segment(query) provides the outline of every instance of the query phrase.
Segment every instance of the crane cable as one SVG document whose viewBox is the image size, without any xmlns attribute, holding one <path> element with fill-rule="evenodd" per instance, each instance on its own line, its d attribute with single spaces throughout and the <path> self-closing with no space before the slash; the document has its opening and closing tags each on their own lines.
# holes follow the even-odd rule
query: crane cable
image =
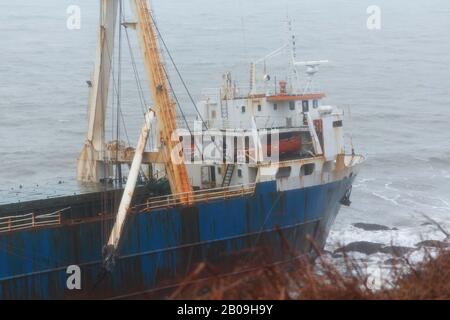
<svg viewBox="0 0 450 320">
<path fill-rule="evenodd" d="M 149 14 L 159 38 L 173 66 L 183 86 L 187 93 L 190 100 L 193 105 L 196 112 L 206 129 L 208 129 L 207 125 L 200 113 L 194 100 L 184 80 L 171 54 L 157 25 L 152 13 L 150 11 Z"/>
<path fill-rule="evenodd" d="M 153 16 L 152 12 L 149 12 L 149 15 L 157 33 L 158 37 L 164 48 L 179 78 L 198 116 L 202 123 L 202 126 L 207 130 L 209 129 L 207 124 L 199 111 L 191 93 L 177 65 L 174 60 L 172 55 L 159 29 Z M 177 103 L 182 114 L 184 120 L 186 124 L 192 137 L 192 132 L 176 95 L 173 89 L 173 87 L 168 76 L 166 68 L 163 65 L 163 69 L 170 87 L 173 95 Z M 217 144 L 217 141 L 213 138 L 213 142 L 217 149 L 217 150 L 221 150 Z M 196 145 L 197 149 L 200 151 L 198 146 Z"/>
</svg>

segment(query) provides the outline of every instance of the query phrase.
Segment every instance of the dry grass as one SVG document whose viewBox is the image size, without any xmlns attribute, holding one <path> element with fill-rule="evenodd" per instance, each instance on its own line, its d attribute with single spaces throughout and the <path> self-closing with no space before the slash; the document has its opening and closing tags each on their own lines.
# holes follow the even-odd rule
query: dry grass
<svg viewBox="0 0 450 320">
<path fill-rule="evenodd" d="M 382 289 L 375 297 L 382 299 L 394 299 L 405 300 L 409 299 L 446 300 L 450 299 L 450 252 L 441 250 L 440 254 L 435 258 L 428 255 L 422 263 L 416 266 L 408 264 L 409 271 L 406 274 L 398 272 L 394 282 L 394 287 L 391 289 Z"/>
<path fill-rule="evenodd" d="M 374 290 L 368 283 L 369 276 L 361 264 L 350 258 L 346 257 L 344 270 L 339 270 L 333 263 L 319 256 L 314 263 L 305 258 L 298 258 L 288 263 L 270 266 L 259 263 L 259 267 L 248 267 L 241 265 L 225 276 L 218 276 L 217 270 L 205 264 L 200 264 L 197 268 L 173 294 L 171 299 L 244 299 L 248 300 L 267 299 L 298 299 L 302 300 L 329 299 L 359 300 L 376 299 L 392 299 L 396 300 L 419 299 L 450 299 L 450 252 L 443 250 L 434 258 L 428 253 L 422 263 L 413 265 L 405 258 L 401 267 L 393 266 L 392 278 L 387 285 Z M 206 273 L 209 279 L 198 281 L 205 278 Z"/>
</svg>

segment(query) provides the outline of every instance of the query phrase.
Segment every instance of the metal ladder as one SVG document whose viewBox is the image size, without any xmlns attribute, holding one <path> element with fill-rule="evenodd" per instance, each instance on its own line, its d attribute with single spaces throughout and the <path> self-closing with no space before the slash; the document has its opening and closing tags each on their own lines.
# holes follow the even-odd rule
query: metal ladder
<svg viewBox="0 0 450 320">
<path fill-rule="evenodd" d="M 221 93 L 220 93 L 219 97 L 221 110 L 221 114 L 222 120 L 228 120 L 228 100 L 226 99 L 222 100 Z"/>
<path fill-rule="evenodd" d="M 222 183 L 221 187 L 226 187 L 230 186 L 231 181 L 235 168 L 235 164 L 227 164 L 224 177 Z"/>
</svg>

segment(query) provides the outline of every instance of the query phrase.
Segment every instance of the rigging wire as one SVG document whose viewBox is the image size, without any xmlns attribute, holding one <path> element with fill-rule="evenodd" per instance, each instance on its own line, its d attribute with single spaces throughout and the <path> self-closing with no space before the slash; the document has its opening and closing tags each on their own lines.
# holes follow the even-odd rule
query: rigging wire
<svg viewBox="0 0 450 320">
<path fill-rule="evenodd" d="M 106 211 L 107 205 L 107 196 L 104 191 L 108 188 L 106 184 L 101 186 L 102 190 L 100 197 L 100 203 L 101 201 L 100 209 L 102 213 Z M 105 108 L 102 107 L 105 105 L 104 88 L 103 84 L 105 80 L 105 76 L 103 72 L 99 72 L 102 79 L 98 79 L 100 88 L 100 94 L 102 101 L 101 100 L 102 111 L 100 112 L 104 113 Z M 103 220 L 100 227 L 100 241 L 104 242 L 106 231 L 106 226 Z M 105 37 L 103 38 L 107 41 L 106 33 L 103 27 L 105 23 L 103 14 L 101 14 L 100 21 L 100 25 L 102 29 L 102 32 L 105 32 Z M 105 145 L 102 143 L 100 151 L 104 160 L 105 157 Z M 103 127 L 101 133 L 102 137 L 101 141 L 105 141 L 105 128 Z M 107 170 L 105 165 L 103 165 L 103 177 L 107 177 Z M 100 12 L 103 13 L 104 9 L 104 4 L 105 3 L 101 2 L 100 6 Z M 109 62 L 111 63 L 111 58 L 109 58 Z M 112 130 L 110 135 L 113 136 Z M 105 117 L 105 113 L 101 116 Z"/>
<path fill-rule="evenodd" d="M 152 20 L 158 35 L 177 74 L 183 86 L 187 93 L 190 100 L 193 105 L 198 117 L 201 121 L 204 128 L 208 129 L 208 126 L 198 109 L 193 97 L 172 56 L 161 33 L 156 24 L 156 22 L 152 14 L 150 13 L 151 20 Z M 139 74 L 128 31 L 126 26 L 124 26 L 127 43 L 129 48 L 133 71 L 138 89 L 139 97 L 143 113 L 145 116 L 145 109 L 146 101 Z M 168 72 L 163 65 L 163 69 L 175 100 L 181 112 L 184 121 L 191 135 L 192 135 L 192 131 L 187 120 L 187 118 L 182 108 L 173 86 L 168 76 Z M 112 76 L 113 90 L 117 98 L 120 99 L 120 87 L 121 83 L 120 79 L 121 65 L 119 62 L 119 73 L 116 87 L 116 82 L 114 69 L 114 65 L 112 65 Z M 117 127 L 119 127 L 119 118 L 121 118 L 128 144 L 131 145 L 129 139 L 122 110 L 121 111 L 120 101 L 117 104 Z M 111 63 L 112 57 L 108 45 L 106 45 L 108 57 Z M 122 26 L 122 22 L 124 18 L 123 10 L 121 10 L 121 21 L 120 26 Z M 119 48 L 120 46 L 120 36 L 119 38 Z M 216 141 L 215 144 L 217 148 Z M 107 39 L 105 39 L 106 43 Z"/>
<path fill-rule="evenodd" d="M 133 72 L 137 88 L 141 109 L 144 118 L 145 120 L 146 109 L 149 104 L 147 103 L 142 85 L 134 54 L 129 35 L 128 31 L 128 27 L 124 26 L 126 38 L 128 46 Z M 141 168 L 141 173 L 144 178 L 146 176 Z M 151 146 L 150 145 L 150 139 L 147 140 L 147 145 Z"/>
<path fill-rule="evenodd" d="M 139 98 L 141 107 L 142 114 L 145 121 L 145 116 L 147 112 L 147 108 L 148 104 L 146 100 L 139 73 L 137 66 L 130 39 L 128 31 L 128 27 L 124 24 L 120 23 L 122 28 L 122 25 L 125 31 L 125 36 L 129 51 L 133 73 L 136 83 Z M 126 127 L 122 110 L 121 112 L 121 116 L 124 128 L 126 132 Z M 146 176 L 142 168 L 141 167 L 139 171 L 141 176 L 145 178 Z M 125 22 L 125 14 L 123 11 L 121 14 L 123 22 Z M 146 143 L 149 144 L 149 138 Z M 131 145 L 129 141 L 128 140 L 128 145 Z M 151 128 L 146 128 L 149 129 Z"/>
<path fill-rule="evenodd" d="M 135 78 L 136 84 L 138 89 L 139 97 L 141 103 L 141 107 L 143 115 L 145 115 L 147 103 L 145 97 L 144 92 L 137 67 L 136 62 L 133 51 L 127 27 L 125 27 L 125 33 L 129 50 L 133 71 Z"/>
<path fill-rule="evenodd" d="M 151 12 L 149 12 L 151 19 L 159 38 L 165 49 L 168 55 L 170 60 L 176 71 L 191 101 L 198 116 L 201 120 L 203 125 L 207 130 L 207 126 L 199 111 L 193 98 L 175 62 L 156 24 L 156 21 L 153 16 Z M 188 121 L 185 113 L 182 108 L 179 100 L 169 76 L 167 69 L 163 63 L 162 68 L 165 76 L 169 85 L 172 95 L 185 123 L 190 134 L 192 137 L 192 131 Z M 137 69 L 135 63 L 134 55 L 132 55 L 132 59 L 133 69 L 136 75 L 138 74 Z M 138 87 L 139 85 L 141 90 L 140 82 L 139 77 L 137 77 Z M 201 153 L 200 147 L 194 143 L 194 144 L 197 149 Z M 131 45 L 129 43 L 130 51 L 131 53 L 132 51 Z"/>
<path fill-rule="evenodd" d="M 152 13 L 150 12 L 149 14 L 159 38 L 174 68 L 189 98 L 192 103 L 197 114 L 202 123 L 207 130 L 209 128 L 200 113 L 190 91 L 187 86 L 185 81 L 180 72 L 177 65 L 174 60 L 158 27 Z"/>
<path fill-rule="evenodd" d="M 198 118 L 202 123 L 203 128 L 209 130 L 208 126 L 206 122 L 199 111 L 191 93 L 175 61 L 174 60 L 172 55 L 158 27 L 155 19 L 151 11 L 149 15 L 157 33 L 158 37 L 164 48 L 170 61 L 173 66 L 175 71 L 183 86 L 197 114 Z M 192 137 L 192 132 L 187 121 L 178 99 L 171 83 L 166 69 L 163 64 L 163 69 L 170 87 L 173 95 L 185 121 L 189 131 Z M 213 143 L 218 151 L 221 147 L 217 144 L 217 140 L 213 138 Z M 197 149 L 202 153 L 197 144 L 196 144 L 194 138 L 194 144 Z"/>
<path fill-rule="evenodd" d="M 165 75 L 174 99 L 179 108 L 180 111 L 183 119 L 186 125 L 191 137 L 193 136 L 192 131 L 189 125 L 189 123 L 185 114 L 182 108 L 178 98 L 176 94 L 173 86 L 171 82 L 167 71 L 165 66 L 163 65 L 162 64 L 163 71 Z M 196 144 L 194 139 L 194 144 L 198 151 L 201 153 L 200 147 Z"/>
<path fill-rule="evenodd" d="M 116 174 L 115 178 L 119 183 L 119 187 L 122 188 L 122 178 L 121 165 L 118 160 L 119 152 L 120 130 L 120 125 L 121 103 L 121 93 L 122 87 L 121 83 L 122 77 L 122 27 L 121 27 L 123 19 L 123 1 L 121 0 L 119 2 L 119 25 L 118 48 L 118 61 L 117 90 L 117 108 L 116 113 L 117 111 L 116 118 L 116 148 L 115 152 L 116 166 Z"/>
<path fill-rule="evenodd" d="M 112 57 L 110 52 L 108 48 L 108 40 L 105 38 L 107 52 L 109 61 L 111 65 L 112 73 L 112 77 L 113 91 L 116 96 L 118 90 L 116 86 L 116 82 L 114 74 L 114 66 L 112 63 Z M 122 124 L 124 127 L 124 131 L 127 141 L 127 142 L 130 146 L 130 141 L 127 130 L 124 120 L 123 114 L 121 108 L 119 113 L 121 116 L 122 120 Z"/>
<path fill-rule="evenodd" d="M 104 36 L 105 42 L 105 46 L 108 60 L 111 70 L 112 83 L 113 87 L 112 100 L 115 97 L 120 97 L 119 90 L 116 85 L 115 71 L 115 67 L 112 53 L 110 52 L 109 47 L 108 38 Z M 116 200 L 115 202 L 116 193 L 113 189 L 111 199 L 108 192 L 102 192 L 101 197 L 102 206 L 101 204 L 102 216 L 106 216 L 106 211 L 110 208 L 115 212 Z M 106 243 L 109 232 L 112 226 L 111 223 L 113 223 L 106 218 L 102 222 L 100 236 L 103 243 Z M 120 104 L 116 104 L 117 110 L 117 124 L 120 116 L 124 127 L 124 130 L 128 144 L 130 145 L 130 142 L 127 130 L 125 124 Z M 105 165 L 104 168 L 104 176 L 107 177 L 107 170 Z M 104 96 L 103 91 L 103 86 L 101 86 L 101 95 L 103 100 Z M 109 77 L 108 79 L 102 79 L 102 83 L 105 83 L 105 81 L 110 81 Z M 114 105 L 113 103 L 112 118 L 114 118 Z M 113 135 L 114 120 L 111 130 Z M 104 191 L 107 191 L 107 185 Z M 104 105 L 105 101 L 101 104 Z M 119 142 L 117 139 L 117 144 Z M 121 19 L 120 17 L 119 23 Z M 120 22 L 119 27 L 120 29 Z"/>
</svg>

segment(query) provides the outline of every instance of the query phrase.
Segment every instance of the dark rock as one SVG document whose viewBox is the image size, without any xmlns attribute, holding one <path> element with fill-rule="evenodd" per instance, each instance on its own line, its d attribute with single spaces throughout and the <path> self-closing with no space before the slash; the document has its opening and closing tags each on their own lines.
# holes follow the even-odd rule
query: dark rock
<svg viewBox="0 0 450 320">
<path fill-rule="evenodd" d="M 428 247 L 441 248 L 445 248 L 450 247 L 450 243 L 443 242 L 438 240 L 424 240 L 426 241 L 422 241 L 416 244 L 415 245 L 415 246 L 420 247 Z"/>
<path fill-rule="evenodd" d="M 353 242 L 346 245 L 334 251 L 335 254 L 341 252 L 358 252 L 369 255 L 379 252 L 380 250 L 384 245 L 380 243 L 376 243 L 364 241 L 359 241 L 357 242 Z"/>
<path fill-rule="evenodd" d="M 419 226 L 423 226 L 432 225 L 432 223 L 430 222 L 425 222 L 423 223 Z"/>
<path fill-rule="evenodd" d="M 394 230 L 384 225 L 365 223 L 355 223 L 351 225 L 355 226 L 354 227 L 362 229 L 366 231 L 377 231 Z"/>
<path fill-rule="evenodd" d="M 383 263 L 386 265 L 396 265 L 405 263 L 405 260 L 401 258 L 390 258 L 386 260 Z"/>
<path fill-rule="evenodd" d="M 393 256 L 399 257 L 416 250 L 415 248 L 400 246 L 385 246 L 379 250 L 379 252 L 392 255 Z"/>
</svg>

